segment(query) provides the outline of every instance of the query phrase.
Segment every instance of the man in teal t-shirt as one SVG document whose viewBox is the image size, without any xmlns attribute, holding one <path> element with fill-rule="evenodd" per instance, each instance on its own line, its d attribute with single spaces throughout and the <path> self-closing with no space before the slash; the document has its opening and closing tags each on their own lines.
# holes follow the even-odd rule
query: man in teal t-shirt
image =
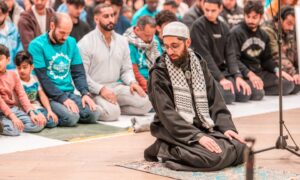
<svg viewBox="0 0 300 180">
<path fill-rule="evenodd" d="M 74 126 L 78 121 L 84 123 L 95 123 L 99 116 L 99 111 L 90 96 L 85 73 L 80 54 L 75 39 L 69 36 L 73 25 L 70 17 L 66 14 L 60 13 L 56 13 L 54 18 L 50 21 L 50 31 L 35 38 L 30 44 L 28 50 L 32 56 L 36 74 L 45 92 L 50 100 L 51 107 L 58 116 L 59 118 L 59 125 L 64 126 Z M 74 94 L 74 89 L 73 81 L 79 93 L 81 93 L 82 97 Z"/>
<path fill-rule="evenodd" d="M 147 91 L 147 83 L 150 69 L 157 58 L 162 55 L 162 50 L 158 39 L 154 35 L 156 31 L 156 22 L 152 17 L 148 16 L 142 16 L 137 22 L 136 26 L 127 30 L 124 35 L 127 39 L 129 43 L 130 55 L 133 66 L 135 77 L 139 84 L 146 93 Z"/>
<path fill-rule="evenodd" d="M 153 18 L 155 17 L 155 16 L 159 11 L 157 9 L 158 4 L 158 0 L 146 0 L 146 4 L 141 8 L 134 14 L 131 22 L 131 26 L 135 26 L 136 25 L 139 18 L 143 16 L 149 16 Z"/>
</svg>

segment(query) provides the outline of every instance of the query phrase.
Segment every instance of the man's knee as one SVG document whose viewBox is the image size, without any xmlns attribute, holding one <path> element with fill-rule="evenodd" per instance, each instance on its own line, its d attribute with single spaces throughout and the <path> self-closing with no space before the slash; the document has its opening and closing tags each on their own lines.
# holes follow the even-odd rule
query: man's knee
<svg viewBox="0 0 300 180">
<path fill-rule="evenodd" d="M 100 111 L 98 107 L 97 107 L 95 111 L 93 111 L 88 108 L 85 110 L 83 111 L 85 112 L 80 112 L 80 118 L 79 122 L 82 123 L 96 123 L 100 116 Z"/>
<path fill-rule="evenodd" d="M 63 113 L 65 114 L 58 115 L 59 117 L 59 126 L 72 127 L 76 125 L 80 118 L 80 115 L 78 113 L 68 112 Z"/>
<path fill-rule="evenodd" d="M 243 94 L 245 93 L 241 90 L 240 92 L 236 92 L 236 93 L 235 97 L 236 95 L 235 99 L 236 97 L 236 102 L 248 102 L 250 99 L 251 95 L 249 95 Z"/>
<path fill-rule="evenodd" d="M 252 89 L 252 94 L 250 99 L 256 101 L 262 100 L 265 95 L 265 91 L 262 89 L 263 90 Z"/>
<path fill-rule="evenodd" d="M 138 110 L 137 115 L 142 115 L 146 114 L 152 109 L 152 105 L 148 97 L 148 96 L 144 97 L 140 97 L 142 98 L 139 100 L 140 103 L 138 107 L 139 107 L 139 112 Z"/>
<path fill-rule="evenodd" d="M 99 106 L 100 110 L 99 120 L 104 121 L 113 121 L 118 120 L 118 119 L 121 115 L 121 110 L 119 105 L 117 104 L 113 104 L 109 103 L 111 104 L 105 107 L 100 107 Z"/>
<path fill-rule="evenodd" d="M 282 82 L 282 91 L 283 95 L 286 95 L 291 94 L 295 87 L 295 86 L 294 82 L 293 82 L 283 79 Z"/>
</svg>

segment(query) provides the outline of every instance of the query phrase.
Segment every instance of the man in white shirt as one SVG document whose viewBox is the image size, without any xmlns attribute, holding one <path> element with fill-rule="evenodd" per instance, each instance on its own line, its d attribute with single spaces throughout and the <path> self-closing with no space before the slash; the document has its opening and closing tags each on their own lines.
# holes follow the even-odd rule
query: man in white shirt
<svg viewBox="0 0 300 180">
<path fill-rule="evenodd" d="M 94 12 L 95 14 L 94 19 L 97 25 L 95 29 L 83 37 L 78 44 L 83 60 L 88 82 L 89 88 L 94 97 L 95 102 L 99 105 L 101 113 L 99 120 L 108 121 L 117 120 L 121 114 L 132 115 L 143 115 L 150 111 L 152 107 L 147 95 L 137 83 L 133 73 L 130 57 L 130 53 L 126 39 L 113 31 L 115 20 L 113 8 L 109 5 L 105 4 L 96 5 Z"/>
</svg>

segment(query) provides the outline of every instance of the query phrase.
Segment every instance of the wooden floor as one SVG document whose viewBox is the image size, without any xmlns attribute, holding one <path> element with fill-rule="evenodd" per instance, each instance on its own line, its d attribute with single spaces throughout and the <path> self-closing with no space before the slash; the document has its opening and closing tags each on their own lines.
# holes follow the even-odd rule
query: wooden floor
<svg viewBox="0 0 300 180">
<path fill-rule="evenodd" d="M 143 158 L 143 150 L 155 140 L 149 133 L 136 134 L 102 139 L 98 139 L 53 147 L 28 151 L 0 155 L 0 179 L 20 179 L 24 180 L 45 179 L 82 179 L 86 180 L 97 179 L 132 179 L 136 180 L 145 179 L 169 179 L 167 178 L 115 166 L 114 165 L 116 162 L 138 160 Z M 267 147 L 274 146 L 278 133 L 278 113 L 270 113 L 254 116 L 234 119 L 236 125 L 242 135 L 256 138 L 255 148 L 259 149 Z M 281 170 L 286 170 L 300 173 L 300 158 L 293 155 L 287 151 L 279 150 L 273 150 L 256 155 L 256 165 Z M 292 134 L 295 140 L 300 144 L 300 109 L 284 111 L 284 119 Z"/>
</svg>

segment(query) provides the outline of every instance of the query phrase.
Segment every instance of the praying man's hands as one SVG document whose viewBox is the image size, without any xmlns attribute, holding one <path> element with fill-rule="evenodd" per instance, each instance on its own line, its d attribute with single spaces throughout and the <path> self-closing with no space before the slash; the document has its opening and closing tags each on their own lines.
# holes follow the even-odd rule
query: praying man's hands
<svg viewBox="0 0 300 180">
<path fill-rule="evenodd" d="M 231 81 L 228 80 L 224 78 L 224 79 L 221 80 L 220 83 L 224 90 L 229 90 L 233 93 L 231 94 L 234 94 L 234 87 Z"/>
<path fill-rule="evenodd" d="M 223 134 L 230 139 L 230 140 L 235 139 L 242 143 L 246 143 L 242 137 L 235 132 L 231 130 L 228 130 Z"/>
<path fill-rule="evenodd" d="M 142 86 L 140 86 L 135 82 L 134 82 L 130 84 L 130 90 L 132 94 L 136 91 L 141 97 L 145 97 L 146 95 L 145 91 L 140 87 Z"/>
<path fill-rule="evenodd" d="M 241 92 L 239 91 L 243 90 L 243 94 L 245 95 L 249 95 L 247 96 L 251 95 L 252 91 L 251 93 L 251 89 L 247 82 L 242 79 L 241 77 L 237 77 L 236 80 L 236 84 L 238 92 Z"/>
<path fill-rule="evenodd" d="M 210 151 L 211 152 L 217 153 L 221 153 L 222 151 L 218 144 L 211 138 L 206 136 L 204 136 L 199 139 L 199 144 Z"/>
<path fill-rule="evenodd" d="M 74 113 L 79 113 L 79 109 L 77 105 L 73 100 L 69 99 L 65 100 L 63 103 L 69 110 L 70 111 Z"/>
<path fill-rule="evenodd" d="M 84 95 L 82 98 L 82 105 L 84 109 L 86 105 L 88 105 L 91 111 L 96 111 L 96 105 L 92 99 L 87 95 Z"/>
<path fill-rule="evenodd" d="M 112 90 L 109 89 L 104 86 L 100 91 L 100 94 L 104 99 L 113 104 L 116 104 L 117 102 L 117 98 L 115 94 Z"/>
<path fill-rule="evenodd" d="M 248 76 L 248 77 L 252 84 L 255 89 L 262 90 L 264 85 L 262 79 L 259 77 L 254 73 L 250 71 L 247 76 Z"/>
</svg>

